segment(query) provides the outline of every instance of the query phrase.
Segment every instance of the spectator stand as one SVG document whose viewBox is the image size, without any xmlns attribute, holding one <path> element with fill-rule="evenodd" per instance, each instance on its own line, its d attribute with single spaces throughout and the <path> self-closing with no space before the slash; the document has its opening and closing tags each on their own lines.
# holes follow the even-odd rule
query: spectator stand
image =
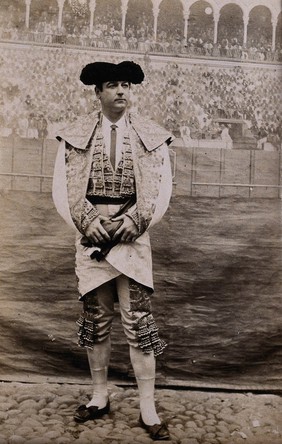
<svg viewBox="0 0 282 444">
<path fill-rule="evenodd" d="M 231 58 L 238 60 L 248 60 L 273 62 L 282 61 L 281 48 L 281 30 L 282 20 L 281 8 L 278 0 L 271 3 L 247 5 L 241 0 L 235 4 L 222 0 L 220 9 L 214 0 L 207 1 L 201 0 L 186 4 L 180 0 L 130 0 L 121 2 L 121 0 L 90 0 L 88 4 L 87 0 L 49 0 L 48 7 L 40 0 L 34 0 L 25 4 L 23 0 L 2 0 L 0 7 L 3 19 L 0 23 L 0 35 L 2 40 L 27 41 L 43 44 L 56 44 L 92 47 L 104 49 L 116 49 L 163 54 L 170 54 L 188 57 Z"/>
<path fill-rule="evenodd" d="M 281 119 L 280 115 L 281 93 L 279 86 L 279 81 L 282 69 L 280 65 L 262 64 L 244 63 L 239 66 L 235 61 L 215 60 L 153 55 L 131 52 L 126 55 L 142 64 L 146 74 L 146 80 L 142 88 L 136 88 L 132 105 L 139 111 L 147 110 L 151 117 L 164 124 L 177 135 L 184 123 L 189 124 L 191 139 L 211 139 L 219 138 L 218 119 L 224 119 L 244 121 L 252 137 L 259 141 L 260 131 L 265 130 L 268 138 L 275 142 L 276 149 L 280 149 L 281 137 Z M 124 58 L 124 51 L 101 50 L 97 48 L 70 47 L 66 46 L 34 45 L 31 52 L 29 44 L 4 43 L 1 49 L 0 76 L 2 80 L 2 90 L 0 99 L 2 103 L 1 117 L 4 123 L 1 128 L 5 133 L 13 131 L 21 136 L 25 135 L 26 122 L 33 113 L 39 121 L 42 115 L 47 121 L 47 128 L 49 135 L 54 133 L 60 124 L 71 121 L 83 114 L 92 112 L 99 104 L 93 100 L 93 90 L 82 86 L 79 81 L 79 71 L 87 61 L 100 60 L 118 61 Z"/>
</svg>

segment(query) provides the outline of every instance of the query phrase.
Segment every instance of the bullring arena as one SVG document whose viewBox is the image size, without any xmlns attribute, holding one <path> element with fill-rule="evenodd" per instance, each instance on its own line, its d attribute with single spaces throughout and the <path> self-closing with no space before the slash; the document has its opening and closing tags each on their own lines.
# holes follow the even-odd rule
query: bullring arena
<svg viewBox="0 0 282 444">
<path fill-rule="evenodd" d="M 132 87 L 132 110 L 151 118 L 173 132 L 175 140 L 170 149 L 173 178 L 173 194 L 168 212 L 162 222 L 152 230 L 155 291 L 153 301 L 159 326 L 169 346 L 158 362 L 158 383 L 160 388 L 191 389 L 190 409 L 197 406 L 196 391 L 226 391 L 222 399 L 199 395 L 210 409 L 223 403 L 226 408 L 234 407 L 233 416 L 239 414 L 241 398 L 235 399 L 230 407 L 228 393 L 271 393 L 272 410 L 267 431 L 261 431 L 257 425 L 248 428 L 243 417 L 233 423 L 223 418 L 234 429 L 224 432 L 205 420 L 193 419 L 195 426 L 184 424 L 173 431 L 173 442 L 184 444 L 188 428 L 192 444 L 278 444 L 281 434 L 275 421 L 278 403 L 275 394 L 281 391 L 281 247 L 281 109 L 282 15 L 280 2 L 275 0 L 197 0 L 2 0 L 0 4 L 0 52 L 1 106 L 0 110 L 1 300 L 1 327 L 0 380 L 14 384 L 73 384 L 80 393 L 90 381 L 85 353 L 77 347 L 75 322 L 78 311 L 76 283 L 74 275 L 74 234 L 61 220 L 52 203 L 51 190 L 54 162 L 58 146 L 55 137 L 59 128 L 99 108 L 92 89 L 78 81 L 82 67 L 90 62 L 133 60 L 141 65 L 145 73 L 145 82 Z M 134 408 L 134 379 L 117 312 L 112 338 L 113 346 L 110 373 L 111 381 L 126 390 Z M 92 442 L 79 438 L 80 429 L 69 431 L 65 441 L 53 437 L 49 442 Z M 11 435 L 0 412 L 0 420 L 4 426 L 3 444 Z M 252 418 L 252 424 L 263 423 L 264 409 Z M 169 403 L 164 394 L 162 404 L 164 413 Z M 113 395 L 118 399 L 124 395 L 113 387 Z M 34 439 L 42 436 L 33 427 Z M 198 415 L 208 415 L 212 411 L 198 411 Z M 116 442 L 110 438 L 98 442 Z M 59 387 L 54 385 L 52 397 Z M 9 396 L 12 386 L 4 392 Z"/>
</svg>

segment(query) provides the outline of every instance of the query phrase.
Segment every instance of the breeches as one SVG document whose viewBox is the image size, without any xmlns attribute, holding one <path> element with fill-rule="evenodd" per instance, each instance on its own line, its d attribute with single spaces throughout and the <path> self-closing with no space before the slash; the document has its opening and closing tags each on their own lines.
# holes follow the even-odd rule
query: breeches
<svg viewBox="0 0 282 444">
<path fill-rule="evenodd" d="M 155 356 L 160 355 L 167 344 L 159 338 L 157 327 L 152 314 L 150 296 L 152 291 L 146 287 L 123 275 L 121 275 L 116 278 L 104 284 L 92 291 L 86 294 L 83 298 L 83 312 L 80 316 L 77 322 L 79 329 L 79 345 L 83 347 L 93 348 L 94 344 L 103 342 L 110 334 L 112 329 L 112 322 L 115 314 L 114 305 L 115 300 L 119 302 L 122 325 L 126 336 L 127 342 L 134 347 L 140 347 L 144 353 L 149 353 L 153 351 Z"/>
</svg>

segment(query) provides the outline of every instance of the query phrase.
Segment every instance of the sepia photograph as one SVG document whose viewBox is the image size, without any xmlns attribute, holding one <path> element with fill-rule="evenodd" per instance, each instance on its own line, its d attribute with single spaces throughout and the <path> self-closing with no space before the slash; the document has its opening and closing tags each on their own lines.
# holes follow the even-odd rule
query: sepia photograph
<svg viewBox="0 0 282 444">
<path fill-rule="evenodd" d="M 281 236 L 282 160 L 282 9 L 281 0 L 0 0 L 0 264 L 0 444 L 149 444 L 157 440 L 175 444 L 281 444 L 282 380 L 282 240 Z"/>
</svg>

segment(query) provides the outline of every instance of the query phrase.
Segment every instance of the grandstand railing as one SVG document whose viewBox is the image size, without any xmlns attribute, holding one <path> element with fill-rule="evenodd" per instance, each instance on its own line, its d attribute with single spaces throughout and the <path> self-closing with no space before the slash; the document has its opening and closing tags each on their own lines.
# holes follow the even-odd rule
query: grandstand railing
<svg viewBox="0 0 282 444">
<path fill-rule="evenodd" d="M 132 52 L 150 55 L 164 55 L 177 57 L 207 59 L 233 60 L 243 62 L 266 63 L 282 63 L 282 53 L 277 51 L 267 51 L 263 57 L 261 52 L 253 53 L 247 49 L 242 50 L 238 57 L 238 51 L 234 51 L 230 50 L 229 54 L 222 55 L 218 54 L 213 54 L 213 50 L 207 53 L 202 47 L 189 48 L 189 46 L 175 50 L 170 45 L 166 45 L 161 42 L 152 42 L 148 43 L 144 42 L 131 43 L 131 42 L 124 44 L 111 38 L 107 38 L 93 39 L 87 36 L 82 36 L 78 37 L 69 35 L 53 34 L 48 34 L 41 32 L 36 33 L 29 31 L 24 31 L 16 38 L 11 38 L 0 35 L 0 42 L 7 43 L 25 43 L 35 45 L 71 47 L 86 49 L 93 49 L 103 51 L 120 51 L 125 53 Z"/>
</svg>

